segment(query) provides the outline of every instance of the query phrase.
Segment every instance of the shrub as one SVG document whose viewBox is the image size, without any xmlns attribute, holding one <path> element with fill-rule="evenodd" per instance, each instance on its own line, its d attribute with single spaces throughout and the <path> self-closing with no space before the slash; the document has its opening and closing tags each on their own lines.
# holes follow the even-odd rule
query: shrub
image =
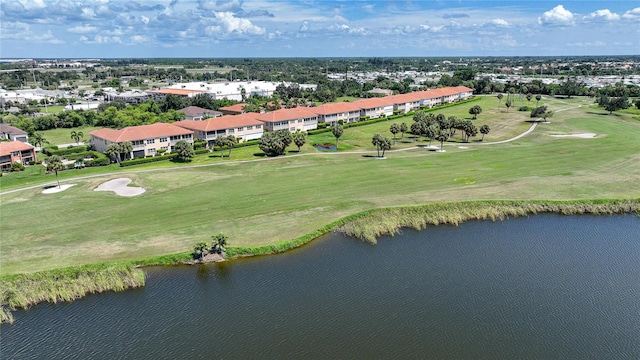
<svg viewBox="0 0 640 360">
<path fill-rule="evenodd" d="M 195 148 L 193 149 L 201 149 L 206 147 L 207 143 L 206 141 L 194 141 L 193 147 Z"/>
<path fill-rule="evenodd" d="M 23 164 L 19 162 L 13 162 L 11 166 L 11 171 L 13 172 L 24 171 L 24 169 L 25 169 Z"/>
<path fill-rule="evenodd" d="M 525 105 L 526 106 L 522 106 L 518 108 L 518 111 L 531 111 L 534 109 L 530 107 Z"/>
<path fill-rule="evenodd" d="M 141 158 L 123 161 L 120 164 L 121 167 L 125 167 L 160 161 L 168 160 L 176 157 L 178 155 L 174 153 L 172 153 L 167 155 L 147 158 Z"/>
<path fill-rule="evenodd" d="M 84 146 L 77 146 L 73 147 L 73 146 L 59 150 L 57 146 L 47 147 L 43 148 L 42 152 L 49 156 L 56 155 L 60 156 L 64 156 L 72 154 L 81 153 L 91 150 L 91 145 Z"/>
<path fill-rule="evenodd" d="M 318 123 L 318 129 L 324 129 L 328 127 L 329 127 L 330 124 L 326 122 L 322 122 L 324 123 Z"/>
</svg>

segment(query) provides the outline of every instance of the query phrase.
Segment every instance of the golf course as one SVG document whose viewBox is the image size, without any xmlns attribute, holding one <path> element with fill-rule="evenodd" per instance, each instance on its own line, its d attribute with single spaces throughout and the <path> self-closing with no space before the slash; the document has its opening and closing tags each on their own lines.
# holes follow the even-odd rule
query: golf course
<svg viewBox="0 0 640 360">
<path fill-rule="evenodd" d="M 196 156 L 191 163 L 181 164 L 165 161 L 124 168 L 111 165 L 107 167 L 63 171 L 58 174 L 61 184 L 76 184 L 61 192 L 43 194 L 43 188 L 56 185 L 54 175 L 46 174 L 41 166 L 32 166 L 22 173 L 11 173 L 0 178 L 1 218 L 0 275 L 4 276 L 106 262 L 127 262 L 192 251 L 195 242 L 210 241 L 212 234 L 223 233 L 229 236 L 228 249 L 269 245 L 302 237 L 346 217 L 380 208 L 410 207 L 431 204 L 508 200 L 537 201 L 627 200 L 637 204 L 640 197 L 640 111 L 631 109 L 611 114 L 594 106 L 593 99 L 584 97 L 566 99 L 544 98 L 542 103 L 555 113 L 547 122 L 534 121 L 528 111 L 507 110 L 494 96 L 449 107 L 435 112 L 470 119 L 469 107 L 480 104 L 483 111 L 474 122 L 478 127 L 486 123 L 491 129 L 482 142 L 479 135 L 463 143 L 457 134 L 443 144 L 444 153 L 428 148 L 429 139 L 408 134 L 397 134 L 395 145 L 379 160 L 370 139 L 376 132 L 393 139 L 388 127 L 393 123 L 413 123 L 411 116 L 345 129 L 337 151 L 320 152 L 312 144 L 336 143 L 331 132 L 310 135 L 299 153 L 293 144 L 285 156 L 266 158 L 256 145 L 233 149 L 230 157 L 220 157 L 218 152 Z M 119 196 L 112 191 L 93 191 L 108 180 L 130 178 L 130 186 L 146 190 L 138 196 Z"/>
</svg>

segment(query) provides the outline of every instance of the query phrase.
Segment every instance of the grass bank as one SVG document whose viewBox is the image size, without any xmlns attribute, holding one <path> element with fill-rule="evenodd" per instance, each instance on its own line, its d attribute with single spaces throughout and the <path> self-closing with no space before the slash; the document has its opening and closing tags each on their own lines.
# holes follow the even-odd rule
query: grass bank
<svg viewBox="0 0 640 360">
<path fill-rule="evenodd" d="M 311 232 L 293 239 L 260 246 L 236 246 L 228 247 L 226 256 L 231 259 L 242 257 L 265 255 L 284 252 L 301 246 L 333 230 L 338 229 L 348 235 L 373 243 L 379 236 L 396 234 L 403 228 L 425 229 L 428 225 L 451 224 L 458 224 L 464 221 L 483 219 L 500 220 L 511 217 L 542 213 L 556 213 L 568 215 L 585 214 L 635 214 L 640 215 L 640 199 L 620 200 L 601 199 L 597 200 L 554 201 L 476 201 L 449 203 L 437 203 L 425 205 L 374 209 L 361 212 L 340 219 Z M 21 308 L 26 309 L 40 302 L 49 302 L 70 301 L 81 298 L 88 294 L 110 291 L 120 291 L 145 285 L 145 275 L 139 266 L 166 265 L 176 265 L 192 258 L 189 252 L 175 254 L 136 260 L 70 267 L 27 274 L 8 275 L 0 278 L 0 322 L 14 322 L 10 311 Z"/>
</svg>

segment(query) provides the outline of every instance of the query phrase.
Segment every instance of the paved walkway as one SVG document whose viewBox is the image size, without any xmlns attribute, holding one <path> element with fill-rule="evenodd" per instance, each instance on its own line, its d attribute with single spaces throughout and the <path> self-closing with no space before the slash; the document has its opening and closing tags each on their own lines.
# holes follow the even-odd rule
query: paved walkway
<svg viewBox="0 0 640 360">
<path fill-rule="evenodd" d="M 351 154 L 377 154 L 375 150 L 368 151 L 363 150 L 361 151 L 339 152 L 331 153 L 327 152 L 319 153 L 312 153 L 289 155 L 285 157 L 278 156 L 278 157 L 267 158 L 248 160 L 243 160 L 221 163 L 180 166 L 141 170 L 122 171 L 83 176 L 62 180 L 60 182 L 69 182 L 93 178 L 105 177 L 115 175 L 121 175 L 172 170 L 218 166 L 222 166 L 230 164 L 249 163 L 263 161 L 273 161 L 285 158 L 308 156 L 315 156 L 330 155 L 337 156 Z M 484 146 L 489 145 L 503 144 L 517 140 L 531 133 L 537 126 L 540 121 L 533 122 L 529 129 L 522 133 L 512 138 L 500 141 L 492 142 L 462 143 L 446 143 L 445 146 L 471 146 L 480 145 Z M 51 182 L 0 192 L 0 196 L 26 190 L 46 187 L 57 183 Z M 407 148 L 387 151 L 385 153 L 393 153 L 424 148 L 420 146 L 416 146 Z M 581 104 L 573 107 L 556 110 L 555 112 L 565 111 L 580 108 Z"/>
</svg>

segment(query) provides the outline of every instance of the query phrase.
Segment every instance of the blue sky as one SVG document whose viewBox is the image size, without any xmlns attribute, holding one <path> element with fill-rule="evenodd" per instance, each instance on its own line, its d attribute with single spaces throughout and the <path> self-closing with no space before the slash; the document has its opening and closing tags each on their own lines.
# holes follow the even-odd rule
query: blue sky
<svg viewBox="0 0 640 360">
<path fill-rule="evenodd" d="M 299 1 L 185 0 L 0 0 L 0 58 L 213 57 L 327 57 L 451 56 L 621 55 L 640 55 L 640 1 L 632 0 L 618 1 L 494 1 L 450 0 L 365 1 L 343 0 L 325 1 L 303 0 Z"/>
</svg>

